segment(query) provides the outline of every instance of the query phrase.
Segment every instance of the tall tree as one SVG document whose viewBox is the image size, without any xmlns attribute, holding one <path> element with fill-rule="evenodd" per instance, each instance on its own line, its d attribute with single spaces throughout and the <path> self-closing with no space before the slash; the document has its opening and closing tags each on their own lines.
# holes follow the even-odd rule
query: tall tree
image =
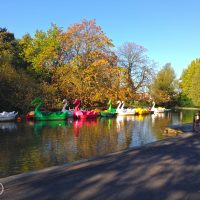
<svg viewBox="0 0 200 200">
<path fill-rule="evenodd" d="M 24 61 L 20 54 L 21 54 L 21 47 L 19 44 L 18 40 L 16 40 L 14 34 L 9 32 L 6 28 L 0 28 L 0 103 L 1 101 L 0 107 L 0 111 L 4 110 L 9 111 L 16 109 L 19 111 L 26 110 L 30 104 L 31 99 L 38 90 L 39 86 L 37 86 L 32 78 L 26 74 L 25 66 L 26 66 Z"/>
<path fill-rule="evenodd" d="M 20 56 L 21 50 L 20 46 L 18 42 L 18 40 L 16 40 L 14 34 L 9 32 L 6 28 L 0 28 L 0 64 L 7 64 L 5 63 L 12 65 L 12 67 L 23 67 L 24 65 L 22 58 Z"/>
<path fill-rule="evenodd" d="M 68 61 L 72 63 L 78 67 L 83 69 L 89 66 L 95 62 L 100 60 L 104 60 L 113 66 L 116 65 L 116 56 L 113 51 L 112 52 L 110 48 L 114 46 L 111 39 L 108 38 L 102 30 L 101 27 L 97 26 L 95 20 L 89 20 L 91 21 L 83 20 L 82 23 L 78 23 L 73 25 L 68 28 L 65 34 L 66 40 L 67 45 L 69 50 L 68 58 L 69 60 Z"/>
<path fill-rule="evenodd" d="M 153 82 L 150 87 L 150 93 L 153 99 L 159 103 L 164 103 L 172 101 L 173 98 L 176 93 L 176 86 L 177 84 L 175 72 L 170 63 L 167 63 L 157 74 Z"/>
<path fill-rule="evenodd" d="M 194 76 L 193 76 L 191 81 L 192 85 L 189 95 L 190 98 L 191 96 L 192 101 L 193 99 L 194 104 L 199 106 L 200 104 L 200 64 L 199 64 L 195 72 Z"/>
<path fill-rule="evenodd" d="M 97 26 L 95 20 L 87 21 L 83 19 L 82 23 L 75 24 L 71 26 L 67 29 L 66 33 L 63 33 L 63 37 L 65 37 L 68 51 L 68 55 L 66 58 L 66 64 L 64 67 L 57 70 L 58 73 L 56 79 L 58 80 L 57 82 L 61 89 L 66 95 L 82 97 L 81 98 L 87 105 L 89 101 L 103 101 L 104 98 L 109 98 L 116 99 L 120 89 L 120 85 L 119 80 L 121 76 L 123 70 L 116 66 L 117 64 L 117 57 L 111 49 L 113 46 L 112 42 L 105 34 L 102 30 L 101 27 Z"/>
<path fill-rule="evenodd" d="M 197 60 L 193 60 L 190 65 L 189 65 L 187 69 L 184 70 L 182 74 L 180 80 L 181 78 L 181 84 L 182 94 L 186 96 L 187 97 L 192 100 L 192 102 L 196 105 L 200 105 L 199 97 L 200 89 L 199 83 L 200 71 L 200 59 L 195 59 Z"/>
<path fill-rule="evenodd" d="M 117 52 L 119 61 L 119 65 L 127 69 L 127 79 L 128 85 L 131 89 L 133 94 L 134 94 L 139 90 L 148 85 L 151 81 L 152 76 L 154 73 L 154 63 L 151 62 L 147 56 L 146 53 L 147 50 L 142 46 L 136 44 L 132 42 L 126 42 L 128 43 L 124 43 L 121 47 L 119 47 Z"/>
<path fill-rule="evenodd" d="M 36 32 L 33 38 L 28 34 L 23 37 L 20 41 L 21 46 L 22 45 L 23 49 L 23 53 L 26 60 L 26 61 L 30 63 L 30 69 L 39 77 L 40 77 L 49 82 L 51 82 L 52 74 L 53 73 L 55 68 L 62 66 L 65 63 L 66 45 L 63 38 L 62 37 L 62 30 L 54 24 L 53 23 L 51 27 L 47 32 L 41 31 L 36 31 Z"/>
</svg>

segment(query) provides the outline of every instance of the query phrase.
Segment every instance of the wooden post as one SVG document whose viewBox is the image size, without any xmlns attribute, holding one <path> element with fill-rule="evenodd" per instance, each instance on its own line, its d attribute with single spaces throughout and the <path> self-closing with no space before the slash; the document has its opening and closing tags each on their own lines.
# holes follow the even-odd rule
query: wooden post
<svg viewBox="0 0 200 200">
<path fill-rule="evenodd" d="M 196 127 L 199 126 L 200 126 L 200 111 L 198 111 L 198 112 L 194 114 L 193 119 L 193 131 L 196 131 Z"/>
</svg>

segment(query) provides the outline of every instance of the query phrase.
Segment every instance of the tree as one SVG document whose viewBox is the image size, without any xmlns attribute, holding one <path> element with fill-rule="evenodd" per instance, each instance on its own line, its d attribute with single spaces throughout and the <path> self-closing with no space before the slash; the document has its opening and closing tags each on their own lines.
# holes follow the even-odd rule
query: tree
<svg viewBox="0 0 200 200">
<path fill-rule="evenodd" d="M 143 47 L 132 42 L 126 42 L 128 43 L 124 43 L 121 47 L 119 47 L 117 52 L 119 61 L 119 65 L 124 68 L 127 69 L 127 82 L 133 94 L 150 84 L 154 71 L 153 66 L 154 66 L 145 53 L 146 53 L 147 50 Z"/>
<path fill-rule="evenodd" d="M 167 63 L 157 74 L 153 82 L 150 87 L 150 93 L 152 97 L 156 102 L 160 103 L 164 103 L 172 101 L 176 93 L 175 89 L 176 89 L 177 82 L 175 78 L 176 78 L 175 72 L 170 63 Z"/>
<path fill-rule="evenodd" d="M 192 61 L 188 68 L 184 70 L 182 74 L 180 80 L 181 78 L 181 84 L 182 94 L 186 96 L 190 99 L 191 99 L 195 106 L 196 105 L 200 105 L 199 95 L 200 93 L 200 83 L 199 79 L 200 75 L 200 59 L 195 59 L 197 60 Z"/>
<path fill-rule="evenodd" d="M 0 64 L 9 64 L 13 66 L 11 67 L 24 67 L 24 63 L 22 58 L 20 56 L 21 48 L 19 44 L 18 40 L 15 39 L 14 34 L 9 32 L 6 28 L 0 28 Z"/>
<path fill-rule="evenodd" d="M 195 72 L 194 76 L 192 78 L 192 85 L 189 95 L 193 101 L 195 105 L 200 105 L 200 65 L 198 65 L 198 67 Z"/>
<path fill-rule="evenodd" d="M 1 101 L 0 107 L 0 111 L 6 110 L 7 111 L 11 111 L 16 108 L 19 111 L 23 111 L 27 110 L 30 105 L 31 99 L 40 91 L 39 86 L 35 82 L 26 72 L 25 67 L 25 63 L 22 57 L 20 56 L 21 52 L 21 47 L 19 44 L 18 40 L 16 40 L 13 33 L 8 32 L 6 28 L 0 28 L 0 103 Z"/>
<path fill-rule="evenodd" d="M 66 45 L 64 40 L 62 37 L 62 29 L 58 27 L 54 24 L 53 23 L 51 27 L 47 32 L 41 31 L 36 31 L 36 32 L 33 38 L 28 34 L 23 37 L 20 41 L 21 46 L 22 44 L 23 50 L 23 54 L 26 60 L 30 65 L 29 69 L 35 73 L 37 77 L 40 77 L 44 80 L 51 82 L 52 75 L 55 69 L 56 68 L 61 66 L 65 63 Z"/>
<path fill-rule="evenodd" d="M 81 98 L 83 103 L 87 106 L 91 102 L 98 101 L 102 101 L 106 98 L 110 98 L 115 99 L 119 93 L 119 73 L 120 77 L 123 70 L 117 67 L 117 57 L 111 49 L 113 46 L 112 42 L 105 34 L 100 27 L 96 25 L 95 20 L 87 21 L 83 19 L 82 23 L 75 24 L 69 27 L 63 35 L 66 41 L 68 52 L 67 56 L 65 60 L 66 62 L 64 66 L 57 70 L 55 79 L 58 87 L 62 92 L 68 96 L 73 97 L 77 97 Z"/>
<path fill-rule="evenodd" d="M 101 27 L 97 26 L 95 20 L 89 20 L 91 21 L 83 20 L 82 23 L 78 23 L 71 26 L 67 29 L 66 33 L 64 33 L 69 51 L 68 58 L 67 57 L 68 62 L 69 62 L 78 67 L 84 69 L 91 65 L 95 62 L 100 60 L 104 60 L 108 62 L 111 66 L 115 66 L 117 63 L 117 58 L 113 51 L 112 52 L 110 48 L 114 46 L 111 40 L 105 34 L 102 30 Z"/>
</svg>

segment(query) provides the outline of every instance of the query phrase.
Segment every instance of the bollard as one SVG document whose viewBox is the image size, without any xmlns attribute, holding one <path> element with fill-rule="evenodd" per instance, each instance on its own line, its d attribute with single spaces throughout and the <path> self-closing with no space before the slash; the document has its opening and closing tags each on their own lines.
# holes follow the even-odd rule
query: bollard
<svg viewBox="0 0 200 200">
<path fill-rule="evenodd" d="M 198 112 L 194 114 L 193 119 L 193 131 L 197 132 L 196 131 L 198 132 L 199 130 L 196 128 L 200 127 L 200 111 L 198 111 Z"/>
</svg>

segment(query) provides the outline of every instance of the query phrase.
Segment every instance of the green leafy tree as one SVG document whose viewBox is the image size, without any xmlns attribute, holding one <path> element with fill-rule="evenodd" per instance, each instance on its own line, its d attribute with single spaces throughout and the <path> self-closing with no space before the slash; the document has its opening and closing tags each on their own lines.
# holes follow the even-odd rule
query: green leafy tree
<svg viewBox="0 0 200 200">
<path fill-rule="evenodd" d="M 6 28 L 0 28 L 0 103 L 1 101 L 0 108 L 0 112 L 4 110 L 9 111 L 14 110 L 23 111 L 27 110 L 31 100 L 36 92 L 35 88 L 39 88 L 35 82 L 26 72 L 25 68 L 26 64 L 21 56 L 21 47 L 19 44 L 18 40 L 16 40 L 13 33 L 8 32 Z"/>
<path fill-rule="evenodd" d="M 0 108 L 0 112 L 4 110 L 5 111 L 9 111 L 16 110 L 22 112 L 26 112 L 30 109 L 32 99 L 39 95 L 43 93 L 41 88 L 39 84 L 22 69 L 14 68 L 9 64 L 4 64 L 0 66 L 0 102 L 1 100 Z"/>
<path fill-rule="evenodd" d="M 156 102 L 161 103 L 166 103 L 172 101 L 176 93 L 176 89 L 177 83 L 175 73 L 170 63 L 167 63 L 157 74 L 153 82 L 150 87 L 150 93 L 152 97 Z"/>
<path fill-rule="evenodd" d="M 192 85 L 189 95 L 193 101 L 195 105 L 198 105 L 199 107 L 200 103 L 200 64 L 199 64 L 195 72 L 194 76 L 193 76 L 191 81 L 192 83 Z"/>
<path fill-rule="evenodd" d="M 200 91 L 199 76 L 200 78 L 200 59 L 195 59 L 197 60 L 193 60 L 191 63 L 188 67 L 188 68 L 184 70 L 182 74 L 180 80 L 181 78 L 181 84 L 182 94 L 186 96 L 187 96 L 188 99 L 191 99 L 194 105 L 200 105 L 199 95 Z"/>
<path fill-rule="evenodd" d="M 9 64 L 13 66 L 11 67 L 19 67 L 21 68 L 25 66 L 25 62 L 23 61 L 22 57 L 20 57 L 21 50 L 21 46 L 19 44 L 18 40 L 15 39 L 14 34 L 9 32 L 6 28 L 0 28 L 0 64 Z"/>
<path fill-rule="evenodd" d="M 22 44 L 23 50 L 23 54 L 26 60 L 30 65 L 29 69 L 35 73 L 37 78 L 38 77 L 39 77 L 46 81 L 51 82 L 52 75 L 54 72 L 55 68 L 62 66 L 65 60 L 65 46 L 66 46 L 64 41 L 62 38 L 62 30 L 54 24 L 53 23 L 51 27 L 47 32 L 41 31 L 36 31 L 36 32 L 33 38 L 28 34 L 23 37 L 20 41 L 21 46 Z"/>
</svg>

